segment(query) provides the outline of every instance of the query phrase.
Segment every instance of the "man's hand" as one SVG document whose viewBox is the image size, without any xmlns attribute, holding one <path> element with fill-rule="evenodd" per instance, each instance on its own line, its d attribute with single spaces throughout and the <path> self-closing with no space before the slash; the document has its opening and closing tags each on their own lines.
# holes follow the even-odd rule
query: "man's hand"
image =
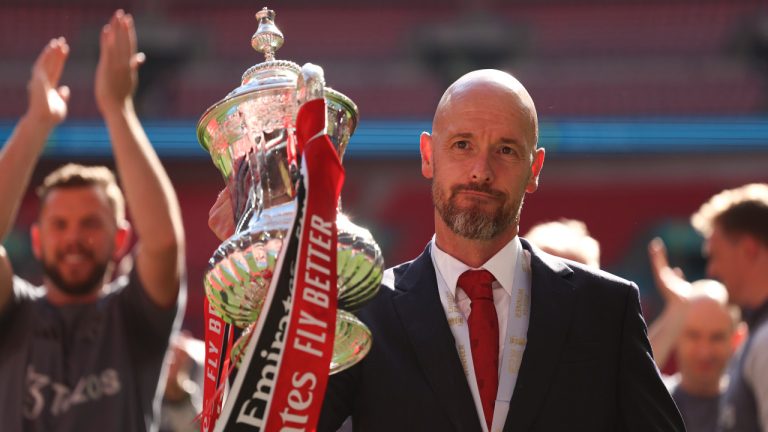
<svg viewBox="0 0 768 432">
<path fill-rule="evenodd" d="M 660 293 L 668 305 L 678 304 L 687 302 L 691 295 L 691 284 L 684 277 L 682 270 L 679 268 L 670 268 L 668 261 L 666 247 L 661 239 L 657 237 L 650 242 L 648 248 L 648 252 L 655 283 Z"/>
<path fill-rule="evenodd" d="M 219 194 L 216 201 L 210 209 L 208 223 L 209 227 L 218 238 L 223 241 L 234 233 L 234 218 L 230 196 L 228 188 L 224 188 Z"/>
<path fill-rule="evenodd" d="M 119 9 L 103 28 L 100 37 L 100 56 L 95 79 L 95 94 L 97 105 L 103 115 L 120 109 L 127 104 L 132 104 L 132 97 L 138 84 L 138 68 L 144 61 L 145 57 L 143 53 L 137 53 L 137 40 L 133 17 Z"/>
<path fill-rule="evenodd" d="M 26 117 L 39 127 L 50 130 L 64 120 L 67 114 L 67 103 L 71 92 L 67 86 L 59 86 L 59 82 L 69 51 L 69 47 L 63 36 L 51 40 L 44 48 L 33 65 L 30 79 L 27 86 L 28 92 L 29 104 Z"/>
<path fill-rule="evenodd" d="M 655 238 L 648 244 L 648 253 L 656 286 L 666 303 L 662 312 L 651 324 L 648 329 L 648 335 L 654 355 L 655 360 L 659 368 L 663 368 L 673 351 L 681 332 L 690 302 L 692 290 L 691 284 L 685 280 L 681 269 L 669 267 L 665 245 L 660 238 Z"/>
</svg>

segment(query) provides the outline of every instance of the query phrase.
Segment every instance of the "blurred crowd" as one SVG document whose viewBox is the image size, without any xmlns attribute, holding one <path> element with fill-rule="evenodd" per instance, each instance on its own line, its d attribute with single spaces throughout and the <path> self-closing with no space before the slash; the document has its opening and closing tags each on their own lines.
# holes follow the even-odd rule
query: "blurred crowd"
<svg viewBox="0 0 768 432">
<path fill-rule="evenodd" d="M 768 184 L 751 184 L 723 191 L 713 197 L 691 216 L 691 223 L 705 238 L 704 253 L 708 259 L 707 274 L 713 278 L 687 282 L 681 268 L 670 268 L 664 243 L 660 238 L 653 239 L 647 247 L 656 287 L 665 301 L 664 309 L 649 326 L 648 332 L 655 360 L 659 368 L 669 370 L 668 363 L 672 362 L 673 375 L 665 375 L 665 382 L 682 415 L 688 431 L 744 430 L 763 430 L 768 423 L 768 401 L 765 397 L 768 381 L 766 354 L 768 344 L 765 335 L 768 330 L 768 228 Z M 582 221 L 564 220 L 536 225 L 524 236 L 546 252 L 592 266 L 599 267 L 599 244 L 589 234 Z"/>
</svg>

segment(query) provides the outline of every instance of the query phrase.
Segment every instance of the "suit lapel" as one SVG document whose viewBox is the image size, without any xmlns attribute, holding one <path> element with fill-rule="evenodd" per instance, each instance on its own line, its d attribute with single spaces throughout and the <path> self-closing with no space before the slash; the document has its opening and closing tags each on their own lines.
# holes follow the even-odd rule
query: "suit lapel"
<svg viewBox="0 0 768 432">
<path fill-rule="evenodd" d="M 549 389 L 551 380 L 566 339 L 573 313 L 574 286 L 565 278 L 573 272 L 563 261 L 534 253 L 527 242 L 523 241 L 524 248 L 531 252 L 531 307 L 526 346 L 504 429 L 505 431 L 518 430 L 529 430 Z"/>
<path fill-rule="evenodd" d="M 458 431 L 477 431 L 480 425 L 474 403 L 457 351 L 453 335 L 449 327 L 439 296 L 435 271 L 428 248 L 423 254 L 410 264 L 402 275 L 396 273 L 396 290 L 405 292 L 393 299 L 394 306 L 401 320 L 425 377 L 432 389 L 436 399 Z"/>
</svg>

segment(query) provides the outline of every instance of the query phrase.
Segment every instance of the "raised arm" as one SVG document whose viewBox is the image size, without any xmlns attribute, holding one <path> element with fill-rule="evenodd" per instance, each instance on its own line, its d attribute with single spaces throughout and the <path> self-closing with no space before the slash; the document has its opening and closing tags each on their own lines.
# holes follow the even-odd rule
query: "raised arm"
<svg viewBox="0 0 768 432">
<path fill-rule="evenodd" d="M 28 87 L 28 109 L 19 121 L 10 137 L 0 152 L 0 196 L 2 200 L 0 207 L 0 311 L 4 308 L 10 298 L 12 282 L 12 270 L 6 252 L 1 244 L 13 226 L 19 206 L 37 162 L 49 134 L 66 117 L 69 88 L 65 86 L 59 87 L 59 80 L 69 52 L 69 48 L 64 38 L 60 37 L 52 40 L 46 45 L 33 65 Z"/>
<path fill-rule="evenodd" d="M 662 368 L 669 358 L 680 335 L 690 303 L 689 299 L 691 288 L 691 284 L 685 280 L 680 269 L 674 269 L 669 266 L 666 249 L 662 239 L 655 238 L 649 243 L 648 250 L 653 275 L 656 286 L 665 302 L 665 306 L 661 313 L 650 326 L 648 332 L 650 341 L 658 367 Z"/>
<path fill-rule="evenodd" d="M 137 52 L 137 42 L 133 18 L 119 9 L 103 28 L 100 39 L 100 57 L 95 80 L 95 91 L 96 101 L 107 126 L 112 143 L 117 169 L 131 214 L 138 239 L 138 248 L 136 258 L 137 271 L 149 297 L 158 305 L 168 307 L 175 303 L 184 266 L 184 239 L 182 219 L 176 195 L 170 180 L 143 129 L 134 110 L 133 97 L 138 81 L 138 69 L 144 58 L 143 54 Z"/>
</svg>

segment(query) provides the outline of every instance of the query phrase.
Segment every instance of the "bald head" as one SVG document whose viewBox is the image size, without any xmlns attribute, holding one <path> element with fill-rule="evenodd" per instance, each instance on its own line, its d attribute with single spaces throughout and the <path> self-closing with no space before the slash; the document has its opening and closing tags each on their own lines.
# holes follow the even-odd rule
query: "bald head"
<svg viewBox="0 0 768 432">
<path fill-rule="evenodd" d="M 736 332 L 738 320 L 738 313 L 727 306 L 727 293 L 723 285 L 713 280 L 702 280 L 692 283 L 688 298 L 688 306 L 685 310 L 682 324 L 675 348 L 677 364 L 681 377 L 680 386 L 693 396 L 710 396 L 719 394 L 722 375 L 737 343 Z"/>
<path fill-rule="evenodd" d="M 538 140 L 538 123 L 535 105 L 530 95 L 523 85 L 513 76 L 503 71 L 491 69 L 484 69 L 467 73 L 454 82 L 443 94 L 438 104 L 433 121 L 433 133 L 437 133 L 444 128 L 444 124 L 450 116 L 448 114 L 456 110 L 458 106 L 472 99 L 480 99 L 503 106 L 507 109 L 518 111 L 523 115 L 529 132 L 527 137 L 532 148 L 536 147 Z"/>
</svg>

